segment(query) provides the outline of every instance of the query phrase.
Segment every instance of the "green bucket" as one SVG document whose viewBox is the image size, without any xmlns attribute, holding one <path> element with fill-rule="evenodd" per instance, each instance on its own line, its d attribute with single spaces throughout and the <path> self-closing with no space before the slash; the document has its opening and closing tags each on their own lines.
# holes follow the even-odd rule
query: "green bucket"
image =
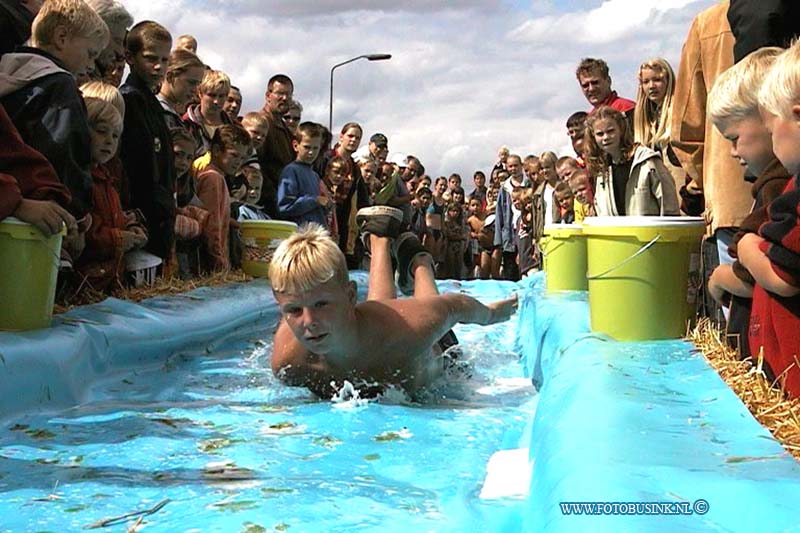
<svg viewBox="0 0 800 533">
<path fill-rule="evenodd" d="M 52 315 L 63 232 L 49 237 L 45 236 L 38 228 L 13 218 L 6 218 L 0 224 L 0 264 L 4 268 L 0 280 L 0 330 L 11 331 L 21 331 L 49 327 Z"/>
<path fill-rule="evenodd" d="M 587 290 L 588 286 L 586 274 L 587 270 L 587 252 L 586 239 L 581 225 L 574 224 L 545 225 L 544 235 L 540 242 L 543 255 L 547 291 L 580 290 Z"/>
<path fill-rule="evenodd" d="M 699 274 L 699 245 L 705 230 L 705 221 L 698 217 L 589 217 L 584 220 L 583 232 L 587 236 L 588 266 L 587 272 L 591 325 L 593 331 L 607 334 L 618 340 L 633 341 L 679 338 L 684 336 L 694 308 Z"/>
</svg>

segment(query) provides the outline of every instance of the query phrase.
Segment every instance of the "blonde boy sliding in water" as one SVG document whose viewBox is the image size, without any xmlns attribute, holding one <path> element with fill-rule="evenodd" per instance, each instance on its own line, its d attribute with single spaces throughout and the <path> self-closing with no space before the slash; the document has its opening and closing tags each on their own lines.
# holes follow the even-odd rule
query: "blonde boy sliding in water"
<svg viewBox="0 0 800 533">
<path fill-rule="evenodd" d="M 270 265 L 269 277 L 282 318 L 274 338 L 272 371 L 287 384 L 306 387 L 321 397 L 329 397 L 347 380 L 351 382 L 399 386 L 411 394 L 430 384 L 444 373 L 444 362 L 440 348 L 456 323 L 493 324 L 507 320 L 517 308 L 517 296 L 485 305 L 472 297 L 456 293 L 439 294 L 435 285 L 432 258 L 412 232 L 398 235 L 403 211 L 387 206 L 373 206 L 358 211 L 357 220 L 371 251 L 371 260 L 367 301 L 356 304 L 356 284 L 349 280 L 345 257 L 324 229 L 313 224 L 303 228 L 280 245 Z M 398 284 L 404 293 L 413 292 L 413 298 L 397 299 L 391 260 L 393 254 L 398 262 Z"/>
</svg>

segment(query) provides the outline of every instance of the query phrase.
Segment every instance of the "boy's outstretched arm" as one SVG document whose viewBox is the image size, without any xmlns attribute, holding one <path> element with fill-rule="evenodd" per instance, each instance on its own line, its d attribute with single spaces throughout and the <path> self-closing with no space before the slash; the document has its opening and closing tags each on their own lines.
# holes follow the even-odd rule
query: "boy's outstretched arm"
<svg viewBox="0 0 800 533">
<path fill-rule="evenodd" d="M 486 305 L 474 298 L 463 294 L 448 293 L 441 296 L 442 301 L 448 306 L 448 314 L 454 323 L 466 323 L 484 325 L 494 324 L 508 320 L 518 307 L 518 298 L 516 294 L 506 299 L 500 300 Z"/>
</svg>

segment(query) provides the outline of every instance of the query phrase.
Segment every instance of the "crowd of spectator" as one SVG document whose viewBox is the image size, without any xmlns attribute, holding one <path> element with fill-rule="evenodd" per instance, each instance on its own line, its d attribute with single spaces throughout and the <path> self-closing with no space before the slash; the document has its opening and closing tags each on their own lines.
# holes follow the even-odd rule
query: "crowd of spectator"
<svg viewBox="0 0 800 533">
<path fill-rule="evenodd" d="M 282 73 L 268 79 L 263 109 L 242 113 L 242 93 L 225 73 L 201 61 L 196 38 L 186 34 L 174 39 L 169 30 L 153 20 L 137 23 L 118 0 L 2 1 L 0 55 L 0 220 L 12 215 L 51 234 L 67 228 L 61 259 L 61 286 L 74 291 L 87 287 L 110 292 L 122 284 L 131 258 L 146 255 L 161 263 L 161 275 L 187 277 L 241 266 L 243 249 L 239 229 L 241 221 L 277 219 L 325 226 L 347 257 L 349 268 L 362 268 L 370 255 L 359 235 L 355 212 L 368 205 L 389 205 L 403 210 L 405 226 L 416 233 L 434 258 L 439 278 L 517 279 L 543 267 L 539 242 L 546 225 L 580 223 L 588 216 L 706 216 L 713 258 L 708 261 L 708 294 L 721 303 L 744 354 L 763 350 L 768 364 L 792 394 L 800 394 L 797 327 L 800 320 L 800 255 L 796 175 L 800 168 L 800 48 L 762 48 L 766 43 L 787 46 L 788 40 L 754 42 L 740 29 L 742 19 L 752 26 L 751 2 L 720 2 L 702 13 L 692 22 L 677 75 L 666 59 L 654 58 L 640 63 L 636 100 L 624 99 L 613 90 L 609 67 L 603 59 L 583 58 L 576 69 L 577 83 L 590 106 L 567 117 L 565 127 L 573 152 L 521 154 L 503 146 L 491 171 L 475 170 L 469 195 L 459 174 L 432 177 L 418 157 L 389 150 L 389 139 L 381 132 L 372 133 L 362 147 L 363 127 L 351 121 L 335 133 L 302 118 L 303 106 L 293 99 L 294 82 Z"/>
</svg>

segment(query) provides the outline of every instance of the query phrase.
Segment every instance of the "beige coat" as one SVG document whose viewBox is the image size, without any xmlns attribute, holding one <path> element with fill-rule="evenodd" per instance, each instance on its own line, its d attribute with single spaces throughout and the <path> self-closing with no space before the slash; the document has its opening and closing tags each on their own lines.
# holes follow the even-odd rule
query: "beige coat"
<svg viewBox="0 0 800 533">
<path fill-rule="evenodd" d="M 734 64 L 733 53 L 734 38 L 727 19 L 729 1 L 725 0 L 701 12 L 694 20 L 683 48 L 673 101 L 671 136 L 672 146 L 682 165 L 692 180 L 692 185 L 702 190 L 705 196 L 706 216 L 710 231 L 726 227 L 738 227 L 749 212 L 752 205 L 749 185 L 743 180 L 743 168 L 730 156 L 731 145 L 713 126 L 706 118 L 707 97 L 718 75 Z"/>
<path fill-rule="evenodd" d="M 638 146 L 635 151 L 630 173 L 625 192 L 626 215 L 633 216 L 664 216 L 680 214 L 678 197 L 672 176 L 664 165 L 659 154 L 652 149 L 642 146 Z M 597 216 L 619 216 L 616 206 L 612 181 L 612 171 L 610 167 L 606 173 L 596 178 L 595 193 L 595 207 Z"/>
</svg>

